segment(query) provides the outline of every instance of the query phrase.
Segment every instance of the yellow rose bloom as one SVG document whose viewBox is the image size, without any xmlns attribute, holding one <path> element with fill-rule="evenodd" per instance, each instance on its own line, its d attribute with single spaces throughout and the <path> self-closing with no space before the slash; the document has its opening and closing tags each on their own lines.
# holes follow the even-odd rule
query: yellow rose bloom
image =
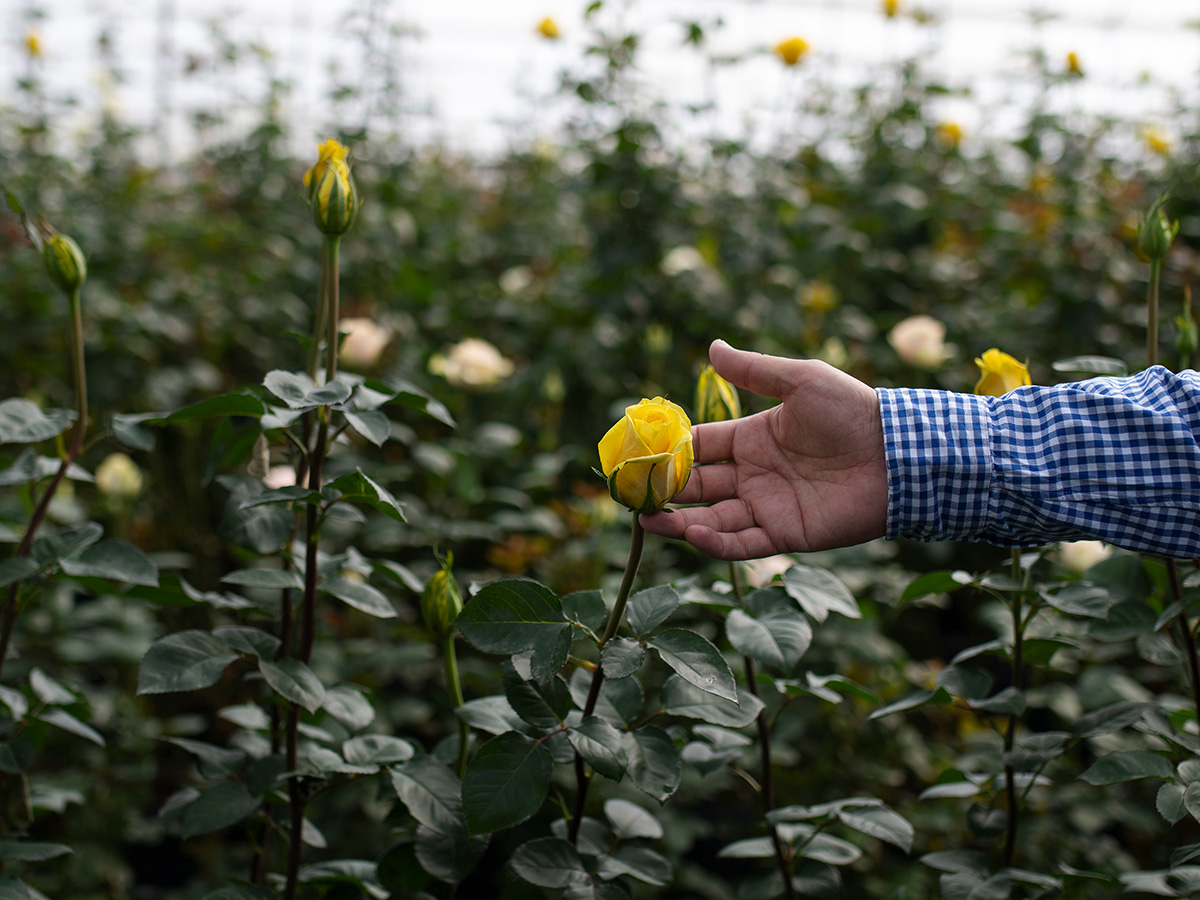
<svg viewBox="0 0 1200 900">
<path fill-rule="evenodd" d="M 736 389 L 720 376 L 710 363 L 702 370 L 697 382 L 695 408 L 698 424 L 723 421 L 739 418 L 741 414 L 740 400 Z"/>
<path fill-rule="evenodd" d="M 554 19 L 550 17 L 545 17 L 538 25 L 536 31 L 543 37 L 549 40 L 553 40 L 559 38 L 559 29 Z"/>
<path fill-rule="evenodd" d="M 39 36 L 33 32 L 29 32 L 24 39 L 24 43 L 27 53 L 32 57 L 37 58 L 42 56 L 42 50 Z"/>
<path fill-rule="evenodd" d="M 992 347 L 975 360 L 981 371 L 981 376 L 975 387 L 974 392 L 981 395 L 1000 396 L 1017 387 L 1031 384 L 1027 366 L 1010 355 Z"/>
<path fill-rule="evenodd" d="M 647 513 L 660 509 L 683 489 L 689 478 L 693 462 L 693 452 L 690 419 L 681 407 L 658 396 L 626 408 L 624 417 L 611 428 L 598 444 L 602 472 L 608 480 L 611 497 L 633 511 Z"/>
<path fill-rule="evenodd" d="M 890 19 L 894 18 L 899 14 L 900 8 L 900 4 L 899 0 L 882 0 L 882 9 L 885 16 Z"/>
<path fill-rule="evenodd" d="M 796 66 L 809 51 L 809 44 L 803 39 L 799 37 L 793 37 L 780 43 L 774 47 L 775 54 L 789 67 Z"/>
<path fill-rule="evenodd" d="M 962 127 L 954 122 L 945 122 L 938 125 L 935 130 L 935 138 L 940 145 L 947 149 L 953 149 L 958 147 L 962 140 L 964 135 Z"/>
<path fill-rule="evenodd" d="M 304 174 L 304 183 L 308 191 L 308 198 L 314 222 L 323 233 L 337 235 L 344 234 L 354 222 L 358 211 L 359 201 L 357 191 L 350 172 L 349 149 L 334 138 L 330 138 L 318 147 L 319 157 L 317 163 Z"/>
<path fill-rule="evenodd" d="M 1076 52 L 1068 52 L 1066 59 L 1066 66 L 1067 74 L 1077 77 L 1081 77 L 1083 72 L 1079 57 Z"/>
</svg>

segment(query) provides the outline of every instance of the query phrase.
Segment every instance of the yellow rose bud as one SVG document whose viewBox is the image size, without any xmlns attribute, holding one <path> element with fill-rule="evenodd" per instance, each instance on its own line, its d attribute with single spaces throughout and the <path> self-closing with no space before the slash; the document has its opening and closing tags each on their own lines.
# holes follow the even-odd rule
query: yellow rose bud
<svg viewBox="0 0 1200 900">
<path fill-rule="evenodd" d="M 554 19 L 546 16 L 538 25 L 536 31 L 543 37 L 549 40 L 553 40 L 559 38 L 559 29 Z"/>
<path fill-rule="evenodd" d="M 1031 384 L 1027 366 L 1010 355 L 992 347 L 975 360 L 981 371 L 981 376 L 975 387 L 974 393 L 982 395 L 1000 396 L 1017 387 Z"/>
<path fill-rule="evenodd" d="M 1079 57 L 1076 52 L 1068 52 L 1066 59 L 1066 68 L 1068 76 L 1081 77 L 1083 72 Z"/>
<path fill-rule="evenodd" d="M 964 136 L 963 128 L 955 122 L 943 122 L 936 127 L 934 134 L 936 142 L 945 149 L 954 149 L 958 147 Z"/>
<path fill-rule="evenodd" d="M 885 16 L 890 19 L 896 17 L 900 11 L 900 4 L 899 0 L 882 0 L 882 9 Z"/>
<path fill-rule="evenodd" d="M 453 556 L 449 555 L 442 562 L 442 567 L 430 577 L 424 588 L 420 603 L 422 618 L 427 628 L 439 639 L 450 633 L 453 621 L 462 610 L 463 604 L 461 592 L 452 572 Z"/>
<path fill-rule="evenodd" d="M 800 37 L 793 37 L 780 43 L 774 47 L 775 54 L 789 67 L 796 66 L 809 51 L 809 43 Z"/>
<path fill-rule="evenodd" d="M 712 365 L 706 365 L 701 372 L 697 382 L 695 408 L 698 423 L 719 422 L 738 418 L 742 415 L 738 392 L 724 379 L 716 373 Z"/>
<path fill-rule="evenodd" d="M 317 163 L 304 175 L 304 183 L 308 191 L 307 196 L 314 222 L 323 233 L 331 235 L 343 235 L 354 223 L 359 207 L 359 197 L 350 170 L 348 148 L 332 137 L 318 147 L 319 157 Z"/>
<path fill-rule="evenodd" d="M 55 284 L 69 295 L 80 288 L 86 279 L 87 273 L 86 258 L 74 240 L 47 227 L 43 234 L 43 257 L 47 270 Z"/>
<path fill-rule="evenodd" d="M 42 50 L 39 36 L 33 32 L 28 32 L 24 39 L 24 44 L 29 57 L 37 58 L 42 56 Z"/>
<path fill-rule="evenodd" d="M 690 420 L 680 406 L 657 396 L 626 408 L 624 417 L 611 428 L 598 445 L 602 472 L 608 480 L 611 497 L 636 512 L 652 512 L 661 508 L 683 489 L 688 480 L 693 462 L 693 453 Z"/>
</svg>

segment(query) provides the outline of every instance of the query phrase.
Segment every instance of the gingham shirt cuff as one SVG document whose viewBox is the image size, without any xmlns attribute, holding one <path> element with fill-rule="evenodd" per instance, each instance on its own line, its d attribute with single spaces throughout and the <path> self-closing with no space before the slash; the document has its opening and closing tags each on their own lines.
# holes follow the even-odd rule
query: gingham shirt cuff
<svg viewBox="0 0 1200 900">
<path fill-rule="evenodd" d="M 1057 540 L 1100 539 L 1128 549 L 1182 558 L 1200 557 L 1200 375 L 1155 367 L 1129 378 L 1103 378 L 1048 387 L 1022 387 L 997 398 L 914 389 L 879 389 L 889 479 L 888 538 L 984 540 L 1003 546 L 1032 546 Z"/>
</svg>

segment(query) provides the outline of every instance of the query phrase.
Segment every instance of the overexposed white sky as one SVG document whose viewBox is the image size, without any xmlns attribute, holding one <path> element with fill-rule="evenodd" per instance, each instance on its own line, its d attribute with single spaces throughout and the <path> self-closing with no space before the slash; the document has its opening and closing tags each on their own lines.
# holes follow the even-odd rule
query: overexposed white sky
<svg viewBox="0 0 1200 900">
<path fill-rule="evenodd" d="M 1038 47 L 1053 65 L 1063 65 L 1068 52 L 1078 53 L 1086 77 L 1056 91 L 1055 103 L 1090 111 L 1107 111 L 1170 127 L 1164 84 L 1200 103 L 1200 10 L 1194 0 L 1050 0 L 1037 5 L 1051 13 L 1034 22 L 1027 3 L 1010 0 L 901 0 L 902 16 L 888 21 L 875 0 L 607 0 L 593 24 L 584 21 L 585 0 L 290 0 L 58 0 L 37 17 L 38 0 L 0 0 L 7 7 L 0 59 L 0 89 L 18 103 L 10 88 L 30 63 L 22 42 L 30 30 L 39 36 L 44 55 L 33 63 L 52 94 L 76 96 L 81 125 L 108 103 L 129 122 L 150 123 L 162 108 L 170 110 L 172 151 L 187 143 L 189 111 L 219 105 L 233 109 L 262 95 L 261 70 L 294 83 L 286 111 L 296 147 L 309 147 L 329 123 L 323 102 L 331 60 L 350 81 L 385 58 L 400 76 L 399 114 L 392 124 L 417 141 L 437 139 L 457 149 L 488 152 L 540 132 L 551 137 L 559 120 L 551 98 L 561 70 L 580 67 L 595 21 L 612 26 L 619 20 L 643 36 L 640 66 L 648 94 L 673 104 L 716 103 L 705 127 L 733 136 L 771 136 L 810 77 L 840 84 L 861 84 L 888 62 L 918 55 L 953 85 L 972 85 L 973 97 L 947 100 L 947 114 L 971 128 L 997 127 L 985 111 L 997 97 L 1031 88 L 1021 53 Z M 206 66 L 214 52 L 213 21 L 237 43 L 253 43 L 269 51 L 269 64 L 241 66 L 238 78 Z M 796 34 L 813 48 L 802 67 L 789 71 L 768 53 L 771 46 Z M 96 38 L 107 31 L 122 79 L 117 85 L 105 81 Z M 704 22 L 710 39 L 702 50 L 681 47 L 684 20 Z M 560 39 L 547 42 L 534 29 L 545 15 L 559 23 Z M 919 24 L 910 14 L 917 7 L 933 14 L 934 25 Z M 363 60 L 363 29 L 378 57 Z M 711 56 L 739 61 L 713 68 Z"/>
</svg>

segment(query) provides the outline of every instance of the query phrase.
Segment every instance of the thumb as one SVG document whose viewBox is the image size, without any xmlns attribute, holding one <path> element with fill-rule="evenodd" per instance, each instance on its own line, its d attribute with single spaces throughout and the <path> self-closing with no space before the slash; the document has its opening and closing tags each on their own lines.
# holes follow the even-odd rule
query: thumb
<svg viewBox="0 0 1200 900">
<path fill-rule="evenodd" d="M 763 396 L 782 398 L 791 393 L 804 378 L 804 370 L 811 362 L 773 356 L 737 349 L 719 338 L 710 345 L 710 360 L 718 374 L 736 386 Z"/>
</svg>

